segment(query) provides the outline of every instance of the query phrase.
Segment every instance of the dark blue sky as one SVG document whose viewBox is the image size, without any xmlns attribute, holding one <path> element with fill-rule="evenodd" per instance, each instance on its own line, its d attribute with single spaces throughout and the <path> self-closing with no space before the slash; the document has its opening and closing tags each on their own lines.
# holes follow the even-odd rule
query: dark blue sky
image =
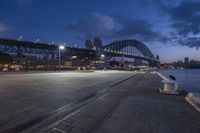
<svg viewBox="0 0 200 133">
<path fill-rule="evenodd" d="M 101 37 L 104 44 L 106 44 L 115 40 L 126 39 L 137 39 L 145 43 L 151 50 L 154 54 L 158 54 L 163 62 L 169 62 L 181 59 L 187 56 L 200 61 L 200 52 L 198 49 L 200 46 L 200 2 L 197 0 L 170 0 L 170 2 L 166 2 L 165 0 L 0 0 L 0 37 L 15 38 L 22 36 L 24 40 L 34 41 L 38 38 L 43 42 L 65 43 L 69 45 L 83 45 L 86 39 L 92 39 L 96 36 Z"/>
</svg>

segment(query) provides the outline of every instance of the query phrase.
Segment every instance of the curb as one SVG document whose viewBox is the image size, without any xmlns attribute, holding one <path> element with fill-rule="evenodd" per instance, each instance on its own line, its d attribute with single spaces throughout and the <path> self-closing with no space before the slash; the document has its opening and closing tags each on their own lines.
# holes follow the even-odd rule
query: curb
<svg viewBox="0 0 200 133">
<path fill-rule="evenodd" d="M 161 79 L 165 80 L 169 80 L 169 78 L 168 78 L 164 75 L 159 72 L 156 72 Z"/>
<path fill-rule="evenodd" d="M 188 93 L 186 97 L 185 98 L 187 101 L 189 103 L 198 111 L 200 112 L 200 94 L 198 93 Z"/>
</svg>

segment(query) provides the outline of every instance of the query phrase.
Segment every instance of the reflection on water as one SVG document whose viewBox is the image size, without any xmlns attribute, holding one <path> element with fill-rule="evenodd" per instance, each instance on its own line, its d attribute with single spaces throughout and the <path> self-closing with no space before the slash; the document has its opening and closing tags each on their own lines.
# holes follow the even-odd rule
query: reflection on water
<svg viewBox="0 0 200 133">
<path fill-rule="evenodd" d="M 180 83 L 181 88 L 190 92 L 195 92 L 200 93 L 200 69 L 186 69 L 180 70 L 182 69 L 179 69 L 175 70 L 160 70 L 161 73 L 167 76 L 170 74 L 175 76 L 177 81 Z"/>
</svg>

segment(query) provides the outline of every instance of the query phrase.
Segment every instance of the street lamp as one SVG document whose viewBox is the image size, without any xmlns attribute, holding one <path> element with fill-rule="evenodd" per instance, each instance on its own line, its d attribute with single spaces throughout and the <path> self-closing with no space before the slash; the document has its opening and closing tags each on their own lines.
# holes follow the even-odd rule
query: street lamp
<svg viewBox="0 0 200 133">
<path fill-rule="evenodd" d="M 105 55 L 103 54 L 101 54 L 101 58 L 104 59 Z"/>
<path fill-rule="evenodd" d="M 38 37 L 35 42 L 34 40 L 34 43 L 38 43 L 40 40 Z"/>
<path fill-rule="evenodd" d="M 23 37 L 21 36 L 19 36 L 18 41 L 21 41 Z"/>
<path fill-rule="evenodd" d="M 101 59 L 102 63 L 103 63 L 105 56 L 104 54 L 101 54 Z M 105 65 L 105 61 L 103 65 L 102 64 L 102 69 L 104 69 Z"/>
<path fill-rule="evenodd" d="M 60 70 L 61 58 L 61 50 L 64 50 L 66 48 L 62 45 L 60 45 L 59 48 L 59 72 Z"/>
</svg>

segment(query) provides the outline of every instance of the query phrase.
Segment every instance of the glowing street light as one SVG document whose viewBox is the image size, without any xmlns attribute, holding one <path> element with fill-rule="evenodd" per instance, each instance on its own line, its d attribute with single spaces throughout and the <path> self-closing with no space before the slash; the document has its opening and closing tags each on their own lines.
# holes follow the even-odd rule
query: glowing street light
<svg viewBox="0 0 200 133">
<path fill-rule="evenodd" d="M 103 66 L 101 64 L 102 68 L 103 70 L 105 66 L 105 61 L 104 58 L 105 60 L 105 55 L 103 54 L 101 54 L 101 60 L 103 64 Z M 103 62 L 104 62 L 104 63 L 103 63 Z"/>
<path fill-rule="evenodd" d="M 60 45 L 59 48 L 59 72 L 60 70 L 61 58 L 61 50 L 64 50 L 65 48 L 65 46 L 64 45 Z"/>
<path fill-rule="evenodd" d="M 23 37 L 21 36 L 19 36 L 18 41 L 21 41 Z"/>
<path fill-rule="evenodd" d="M 105 55 L 103 54 L 101 54 L 101 58 L 104 59 Z"/>
<path fill-rule="evenodd" d="M 60 45 L 59 48 L 61 50 L 65 49 L 64 45 Z"/>
<path fill-rule="evenodd" d="M 34 43 L 38 43 L 40 40 L 38 37 L 35 42 L 34 40 Z"/>
</svg>

